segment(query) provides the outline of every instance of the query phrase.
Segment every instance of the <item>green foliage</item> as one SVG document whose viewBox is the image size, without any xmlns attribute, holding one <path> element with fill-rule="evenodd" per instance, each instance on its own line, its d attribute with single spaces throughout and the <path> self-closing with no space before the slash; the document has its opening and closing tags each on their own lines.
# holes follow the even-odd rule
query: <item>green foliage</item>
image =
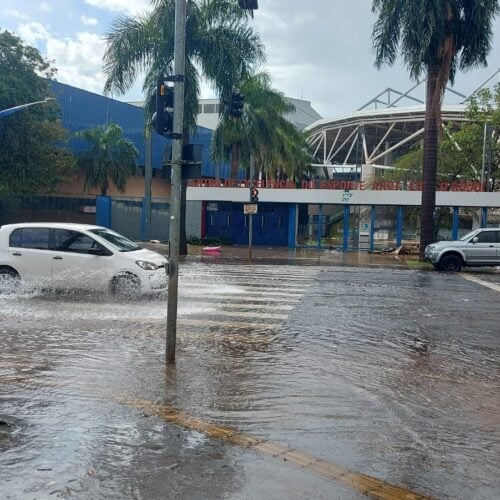
<svg viewBox="0 0 500 500">
<path fill-rule="evenodd" d="M 426 101 L 426 118 L 422 172 L 422 199 L 420 255 L 423 259 L 425 246 L 431 242 L 434 224 L 435 194 L 437 171 L 438 143 L 441 120 L 441 102 L 448 81 L 453 82 L 457 69 L 464 70 L 487 64 L 486 58 L 491 49 L 493 19 L 500 11 L 499 0 L 472 1 L 468 0 L 373 0 L 372 10 L 377 16 L 372 35 L 375 54 L 375 63 L 378 68 L 385 64 L 393 65 L 399 52 L 411 75 L 415 80 L 425 73 L 427 78 Z"/>
<path fill-rule="evenodd" d="M 417 79 L 428 70 L 429 66 L 441 66 L 445 85 L 449 78 L 453 82 L 456 69 L 465 70 L 487 64 L 486 58 L 491 48 L 493 19 L 500 11 L 498 0 L 484 0 L 480 2 L 467 0 L 435 0 L 430 2 L 426 0 L 373 0 L 372 9 L 378 16 L 373 31 L 373 42 L 376 56 L 375 63 L 378 68 L 385 64 L 393 65 L 399 52 L 412 77 Z"/>
<path fill-rule="evenodd" d="M 87 142 L 89 147 L 77 157 L 78 166 L 85 170 L 85 179 L 84 188 L 99 188 L 104 197 L 107 193 L 110 179 L 120 192 L 124 191 L 128 180 L 135 170 L 135 160 L 138 155 L 137 149 L 130 140 L 123 138 L 123 131 L 116 123 L 105 127 L 101 126 L 76 133 L 75 136 Z"/>
<path fill-rule="evenodd" d="M 186 37 L 186 64 L 184 129 L 188 131 L 195 131 L 200 87 L 200 80 L 202 76 L 212 85 L 219 94 L 224 95 L 230 90 L 234 82 L 250 71 L 251 65 L 264 60 L 263 48 L 258 35 L 254 33 L 248 23 L 248 13 L 242 10 L 234 0 L 187 0 Z M 147 97 L 147 111 L 150 117 L 153 111 L 152 98 L 157 78 L 173 74 L 175 19 L 175 0 L 154 0 L 152 12 L 134 18 L 121 16 L 116 19 L 106 37 L 107 47 L 104 59 L 104 71 L 107 78 L 104 90 L 124 93 L 142 73 L 146 74 L 143 87 Z"/>
<path fill-rule="evenodd" d="M 59 107 L 54 102 L 31 107 L 0 119 L 0 192 L 17 194 L 55 191 L 59 182 L 66 178 L 74 165 L 74 158 L 64 146 L 68 136 L 59 119 Z M 0 110 L 7 109 L 20 105 L 43 100 L 51 95 L 47 79 L 53 77 L 55 70 L 40 54 L 37 49 L 23 45 L 20 39 L 8 31 L 0 31 Z"/>
<path fill-rule="evenodd" d="M 301 178 L 302 174 L 309 168 L 312 158 L 307 146 L 306 136 L 285 118 L 286 114 L 292 113 L 295 109 L 280 93 L 272 89 L 269 76 L 265 72 L 245 77 L 238 86 L 245 99 L 244 103 L 243 115 L 241 119 L 232 119 L 224 108 L 218 127 L 213 134 L 212 145 L 212 156 L 215 162 L 226 161 L 230 159 L 233 144 L 238 144 L 241 157 L 241 164 L 248 167 L 251 152 L 254 152 L 256 169 L 271 177 L 275 178 L 281 174 L 285 174 L 290 178 Z"/>
<path fill-rule="evenodd" d="M 450 182 L 465 181 L 480 181 L 483 163 L 485 124 L 491 123 L 491 155 L 490 190 L 495 191 L 500 190 L 500 84 L 497 84 L 493 90 L 483 89 L 470 99 L 466 114 L 467 120 L 458 126 L 449 126 L 440 144 L 438 159 L 437 180 Z M 423 152 L 421 146 L 417 146 L 409 152 L 403 156 L 394 164 L 395 170 L 391 171 L 387 170 L 382 174 L 383 180 L 395 180 L 402 181 L 421 180 L 422 173 Z"/>
</svg>

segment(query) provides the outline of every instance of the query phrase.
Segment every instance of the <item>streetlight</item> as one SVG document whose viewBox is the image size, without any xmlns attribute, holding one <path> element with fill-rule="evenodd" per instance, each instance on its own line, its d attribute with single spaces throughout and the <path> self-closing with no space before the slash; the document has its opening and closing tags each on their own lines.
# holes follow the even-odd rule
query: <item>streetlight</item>
<svg viewBox="0 0 500 500">
<path fill-rule="evenodd" d="M 25 104 L 17 106 L 0 111 L 0 118 L 2 118 L 23 110 L 34 105 L 40 104 L 44 104 L 51 101 L 55 101 L 57 99 L 53 98 L 46 98 L 42 101 L 38 101 Z"/>
</svg>

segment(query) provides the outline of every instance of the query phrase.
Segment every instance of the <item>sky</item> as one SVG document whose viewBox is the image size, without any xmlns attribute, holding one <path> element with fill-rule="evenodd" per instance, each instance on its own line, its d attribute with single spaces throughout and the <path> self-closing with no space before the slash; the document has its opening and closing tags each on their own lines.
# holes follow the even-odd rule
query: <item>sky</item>
<svg viewBox="0 0 500 500">
<path fill-rule="evenodd" d="M 375 17 L 371 10 L 371 0 L 259 0 L 259 8 L 250 22 L 255 31 L 259 33 L 267 54 L 267 60 L 261 69 L 269 72 L 274 87 L 290 97 L 307 99 L 323 117 L 332 118 L 353 112 L 389 87 L 404 93 L 415 84 L 399 61 L 392 68 L 375 69 L 371 37 Z M 101 94 L 103 89 L 102 58 L 105 48 L 102 36 L 110 29 L 114 19 L 123 14 L 132 16 L 149 8 L 150 0 L 0 0 L 0 27 L 14 32 L 27 44 L 37 47 L 45 58 L 53 61 L 58 71 L 56 78 L 61 82 Z M 494 21 L 493 47 L 488 59 L 488 67 L 458 74 L 453 89 L 467 96 L 500 68 L 500 17 Z M 142 100 L 142 80 L 138 81 L 124 96 L 113 95 L 117 99 L 127 101 Z M 203 84 L 202 97 L 215 97 L 210 87 Z M 448 92 L 446 99 L 449 103 L 459 102 L 463 99 Z M 423 97 L 424 89 L 423 83 L 413 92 L 416 97 Z M 497 74 L 492 83 L 500 81 Z"/>
</svg>

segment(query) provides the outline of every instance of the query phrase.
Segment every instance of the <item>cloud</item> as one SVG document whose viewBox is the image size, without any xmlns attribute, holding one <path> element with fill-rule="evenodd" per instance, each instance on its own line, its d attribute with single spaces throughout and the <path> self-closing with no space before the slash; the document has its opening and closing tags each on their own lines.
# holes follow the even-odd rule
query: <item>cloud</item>
<svg viewBox="0 0 500 500">
<path fill-rule="evenodd" d="M 67 39 L 69 40 L 51 38 L 47 40 L 46 51 L 48 59 L 55 60 L 55 65 L 58 70 L 57 79 L 62 82 L 97 93 L 102 93 L 104 78 L 102 71 L 102 60 L 105 48 L 105 44 L 102 38 L 95 33 L 83 32 L 77 34 L 76 39 Z"/>
<path fill-rule="evenodd" d="M 80 18 L 81 23 L 86 26 L 95 26 L 98 24 L 98 20 L 95 18 L 87 17 L 86 15 L 82 14 Z"/>
<path fill-rule="evenodd" d="M 50 12 L 52 9 L 51 5 L 46 2 L 42 2 L 40 5 L 39 9 L 45 12 Z"/>
<path fill-rule="evenodd" d="M 150 0 L 85 0 L 85 3 L 89 5 L 100 9 L 123 13 L 130 15 L 139 13 L 151 9 Z"/>
<path fill-rule="evenodd" d="M 29 45 L 35 45 L 37 41 L 41 40 L 45 40 L 50 38 L 50 33 L 41 23 L 37 22 L 31 22 L 22 24 L 18 27 L 17 31 L 20 37 Z"/>
<path fill-rule="evenodd" d="M 7 16 L 9 16 L 22 20 L 28 20 L 29 18 L 29 16 L 16 10 L 12 9 L 7 9 L 4 11 Z"/>
</svg>

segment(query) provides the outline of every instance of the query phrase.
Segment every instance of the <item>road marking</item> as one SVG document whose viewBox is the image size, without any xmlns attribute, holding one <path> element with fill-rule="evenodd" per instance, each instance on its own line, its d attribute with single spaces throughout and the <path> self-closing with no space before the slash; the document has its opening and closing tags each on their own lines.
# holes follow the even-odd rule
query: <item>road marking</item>
<svg viewBox="0 0 500 500">
<path fill-rule="evenodd" d="M 264 313 L 257 311 L 233 311 L 213 310 L 200 313 L 204 316 L 217 316 L 240 317 L 245 318 L 243 317 L 262 319 L 269 319 L 284 320 L 288 318 L 288 314 Z"/>
<path fill-rule="evenodd" d="M 253 328 L 269 330 L 278 330 L 281 326 L 280 324 L 272 323 L 241 322 L 221 321 L 216 321 L 204 319 L 195 319 L 179 317 L 178 322 L 183 325 L 199 326 L 214 327 L 225 328 L 229 327 L 234 328 L 240 328 L 251 329 Z"/>
<path fill-rule="evenodd" d="M 300 296 L 292 298 L 278 298 L 273 296 L 271 300 L 266 297 L 255 297 L 250 294 L 246 295 L 238 294 L 240 295 L 209 295 L 205 294 L 201 295 L 186 295 L 182 294 L 181 298 L 191 299 L 195 298 L 199 296 L 204 300 L 211 300 L 215 299 L 222 300 L 245 300 L 249 302 L 276 302 L 295 303 L 299 301 Z"/>
<path fill-rule="evenodd" d="M 500 286 L 480 279 L 475 276 L 473 276 L 465 274 L 460 274 L 461 277 L 467 280 L 491 289 L 495 291 L 500 292 Z"/>
<path fill-rule="evenodd" d="M 224 303 L 222 307 L 227 308 L 250 310 L 255 314 L 260 314 L 260 310 L 270 310 L 277 311 L 275 310 L 292 311 L 295 307 L 291 305 L 277 304 L 250 304 L 246 302 L 242 303 Z M 213 307 L 220 304 L 220 302 L 205 302 L 198 300 L 195 301 L 197 307 Z"/>
<path fill-rule="evenodd" d="M 305 294 L 302 292 L 288 292 L 266 291 L 257 291 L 253 290 L 243 291 L 238 290 L 238 294 L 245 293 L 247 297 L 252 298 L 255 296 L 261 296 L 263 295 L 271 297 L 274 299 L 274 297 L 280 297 L 300 298 Z M 193 290 L 184 290 L 182 295 L 185 296 L 200 296 L 198 295 L 209 296 L 213 292 L 213 288 L 203 288 L 199 287 Z M 233 295 L 230 291 L 226 295 L 231 296 Z"/>
<path fill-rule="evenodd" d="M 278 444 L 240 433 L 230 428 L 221 426 L 190 416 L 171 407 L 136 398 L 125 397 L 115 398 L 116 401 L 190 430 L 194 430 L 203 433 L 212 438 L 217 439 L 255 451 L 292 464 L 316 474 L 324 478 L 342 483 L 366 495 L 383 500 L 421 500 L 430 499 L 430 497 L 364 474 L 354 472 L 327 461 Z"/>
</svg>

